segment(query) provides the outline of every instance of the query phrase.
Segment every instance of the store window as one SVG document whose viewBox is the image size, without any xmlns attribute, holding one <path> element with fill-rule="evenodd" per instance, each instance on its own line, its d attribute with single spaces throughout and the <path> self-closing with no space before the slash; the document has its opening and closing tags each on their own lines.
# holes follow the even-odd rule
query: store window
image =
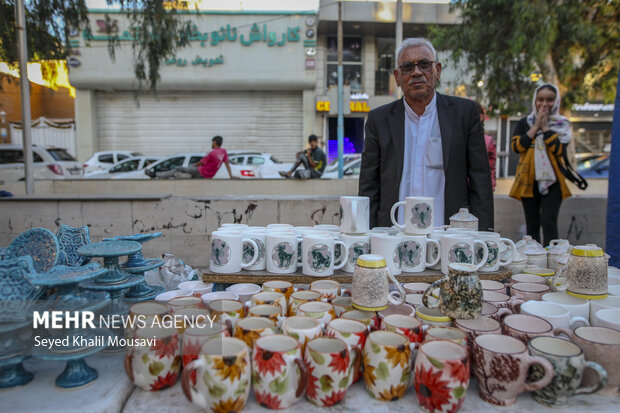
<svg viewBox="0 0 620 413">
<path fill-rule="evenodd" d="M 345 37 L 343 40 L 343 84 L 350 86 L 352 92 L 361 92 L 363 88 L 362 79 L 361 37 Z M 337 86 L 338 77 L 337 72 L 338 57 L 337 50 L 337 37 L 327 37 L 327 87 L 333 86 Z"/>
<path fill-rule="evenodd" d="M 375 79 L 375 95 L 384 95 L 395 96 L 395 83 L 393 75 L 393 71 L 395 66 L 395 42 L 393 38 L 377 38 L 377 55 Z"/>
</svg>

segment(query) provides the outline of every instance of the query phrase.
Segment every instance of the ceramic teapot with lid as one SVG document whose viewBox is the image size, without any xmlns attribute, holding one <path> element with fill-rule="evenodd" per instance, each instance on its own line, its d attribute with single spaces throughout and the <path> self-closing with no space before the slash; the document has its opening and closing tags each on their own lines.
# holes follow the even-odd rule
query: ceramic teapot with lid
<svg viewBox="0 0 620 413">
<path fill-rule="evenodd" d="M 474 265 L 470 264 L 456 263 L 449 264 L 448 274 L 444 277 L 434 282 L 428 287 L 423 296 L 423 303 L 425 307 L 432 308 L 438 307 L 441 312 L 447 316 L 456 319 L 471 319 L 479 317 L 482 311 L 483 293 L 483 289 Z M 429 302 L 429 297 L 438 286 L 440 288 L 439 299 L 437 302 Z"/>
<path fill-rule="evenodd" d="M 548 263 L 547 267 L 551 269 L 555 269 L 557 270 L 556 266 L 558 265 L 557 259 L 563 254 L 567 252 L 570 253 L 573 246 L 570 244 L 568 240 L 562 239 L 553 239 L 547 248 L 548 250 L 548 255 L 547 259 Z"/>
<path fill-rule="evenodd" d="M 458 213 L 452 215 L 449 219 L 451 228 L 465 228 L 472 229 L 476 231 L 478 230 L 479 219 L 475 216 L 469 212 L 468 208 L 460 208 Z"/>
<path fill-rule="evenodd" d="M 525 235 L 522 240 L 519 241 L 515 244 L 519 252 L 527 256 L 528 260 L 528 265 L 532 265 L 538 267 L 546 268 L 547 264 L 547 259 L 548 251 L 539 243 L 530 236 L 529 235 Z"/>
</svg>

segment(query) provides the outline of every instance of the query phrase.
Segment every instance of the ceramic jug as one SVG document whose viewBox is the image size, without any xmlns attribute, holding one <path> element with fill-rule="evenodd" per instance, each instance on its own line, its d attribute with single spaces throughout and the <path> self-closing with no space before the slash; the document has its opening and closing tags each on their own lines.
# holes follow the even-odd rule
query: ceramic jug
<svg viewBox="0 0 620 413">
<path fill-rule="evenodd" d="M 385 259 L 382 256 L 374 254 L 364 254 L 359 257 L 352 280 L 352 306 L 360 310 L 367 311 L 379 311 L 387 308 L 388 301 L 395 305 L 399 305 L 403 304 L 406 296 L 404 289 L 395 278 L 387 267 Z M 397 288 L 400 296 L 396 298 L 389 293 L 389 284 L 390 280 Z"/>
<path fill-rule="evenodd" d="M 482 311 L 483 293 L 483 289 L 478 275 L 475 271 L 475 266 L 471 264 L 454 263 L 449 266 L 449 271 L 447 275 L 441 279 L 434 282 L 425 292 L 423 296 L 423 305 L 429 308 L 438 308 L 445 315 L 455 319 L 470 319 L 479 317 Z M 440 288 L 440 293 L 438 302 L 429 302 L 429 297 L 435 288 Z"/>
</svg>

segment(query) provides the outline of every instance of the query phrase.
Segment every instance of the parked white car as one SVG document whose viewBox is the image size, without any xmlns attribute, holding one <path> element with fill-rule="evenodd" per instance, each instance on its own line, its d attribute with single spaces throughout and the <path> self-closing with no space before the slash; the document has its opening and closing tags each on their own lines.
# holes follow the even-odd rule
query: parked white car
<svg viewBox="0 0 620 413">
<path fill-rule="evenodd" d="M 281 179 L 280 171 L 288 172 L 294 164 L 281 162 L 268 153 L 245 151 L 230 151 L 228 154 L 233 177 L 244 178 L 256 178 L 269 179 L 276 178 Z M 227 178 L 228 176 L 224 165 L 216 174 L 213 178 Z"/>
<path fill-rule="evenodd" d="M 93 172 L 102 171 L 106 170 L 123 160 L 131 157 L 140 156 L 141 154 L 137 152 L 125 151 L 105 151 L 94 153 L 88 160 L 84 162 L 83 167 L 86 174 Z"/>
<path fill-rule="evenodd" d="M 361 158 L 351 162 L 344 167 L 343 172 L 343 178 L 352 178 L 356 179 L 359 178 L 360 171 L 361 167 Z M 338 167 L 334 170 L 329 172 L 324 172 L 321 178 L 328 179 L 338 179 Z"/>
<path fill-rule="evenodd" d="M 137 157 L 130 157 L 103 171 L 99 171 L 88 173 L 83 177 L 86 179 L 133 179 L 131 172 L 143 172 L 144 168 L 149 166 L 163 158 L 160 156 L 139 156 Z"/>
<path fill-rule="evenodd" d="M 63 148 L 48 147 L 44 147 L 33 145 L 33 160 L 34 166 L 33 177 L 38 180 L 59 179 L 67 179 L 80 178 L 84 175 L 82 165 Z M 24 158 L 23 145 L 5 144 L 0 144 L 0 180 L 7 182 L 17 182 L 25 179 Z"/>
</svg>

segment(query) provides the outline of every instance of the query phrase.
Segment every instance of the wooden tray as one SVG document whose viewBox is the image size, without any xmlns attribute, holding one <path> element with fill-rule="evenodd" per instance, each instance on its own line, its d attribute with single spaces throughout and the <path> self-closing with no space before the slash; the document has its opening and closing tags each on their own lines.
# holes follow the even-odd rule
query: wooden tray
<svg viewBox="0 0 620 413">
<path fill-rule="evenodd" d="M 337 270 L 333 276 L 321 277 L 317 277 L 304 275 L 299 272 L 292 274 L 276 274 L 265 271 L 243 271 L 239 273 L 223 274 L 213 273 L 208 271 L 202 272 L 202 278 L 203 282 L 221 283 L 250 283 L 261 284 L 266 281 L 273 280 L 281 280 L 299 284 L 308 284 L 316 280 L 327 279 L 336 281 L 345 284 L 350 284 L 352 281 L 352 274 Z M 436 270 L 428 270 L 418 273 L 405 273 L 395 276 L 397 280 L 403 283 L 414 282 L 425 282 L 430 283 L 442 277 L 441 271 Z M 501 267 L 498 272 L 486 273 L 479 273 L 480 279 L 487 280 L 503 281 L 512 275 L 511 271 Z"/>
</svg>

